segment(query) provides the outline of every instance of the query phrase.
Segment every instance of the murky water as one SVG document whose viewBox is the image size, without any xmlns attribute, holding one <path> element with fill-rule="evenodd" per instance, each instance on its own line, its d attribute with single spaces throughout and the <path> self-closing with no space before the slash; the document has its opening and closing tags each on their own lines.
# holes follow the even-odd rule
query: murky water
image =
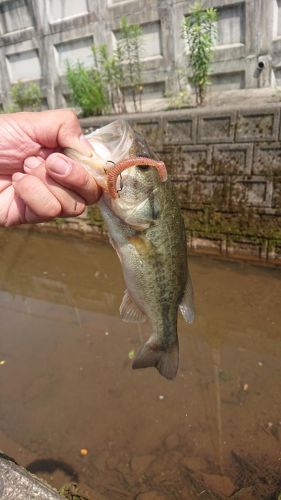
<svg viewBox="0 0 281 500">
<path fill-rule="evenodd" d="M 281 488 L 281 407 L 280 403 L 281 357 L 281 270 L 260 268 L 240 263 L 225 263 L 201 257 L 189 258 L 196 296 L 197 317 L 194 325 L 190 328 L 179 318 L 180 370 L 175 382 L 166 381 L 153 369 L 131 371 L 129 353 L 137 350 L 146 337 L 145 327 L 123 323 L 118 316 L 124 287 L 121 271 L 117 257 L 108 244 L 56 238 L 20 231 L 0 231 L 0 310 L 1 318 L 0 341 L 0 447 L 23 465 L 40 474 L 56 486 L 74 480 L 80 483 L 82 492 L 91 499 L 166 499 L 225 498 L 239 490 L 237 498 L 274 498 Z M 88 456 L 80 457 L 80 448 L 88 448 Z"/>
</svg>

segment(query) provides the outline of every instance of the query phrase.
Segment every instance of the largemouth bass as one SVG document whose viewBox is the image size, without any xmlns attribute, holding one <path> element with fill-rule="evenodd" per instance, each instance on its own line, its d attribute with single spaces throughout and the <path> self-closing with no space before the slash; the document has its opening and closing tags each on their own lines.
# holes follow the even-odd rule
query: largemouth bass
<svg viewBox="0 0 281 500">
<path fill-rule="evenodd" d="M 92 159 L 82 158 L 80 154 L 68 149 L 65 153 L 93 169 L 94 174 L 104 190 L 99 205 L 109 231 L 110 241 L 120 260 L 127 288 L 120 307 L 121 318 L 128 322 L 149 322 L 152 334 L 134 359 L 132 366 L 135 369 L 155 366 L 166 379 L 173 379 L 177 374 L 179 359 L 177 328 L 178 309 L 180 309 L 185 320 L 191 324 L 194 318 L 193 295 L 192 285 L 187 263 L 187 247 L 184 223 L 172 184 L 167 177 L 165 168 L 143 138 L 132 130 L 126 122 L 119 121 L 102 128 L 87 137 L 95 151 Z M 119 133 L 120 148 L 116 138 Z M 111 149 L 111 140 L 114 145 Z"/>
</svg>

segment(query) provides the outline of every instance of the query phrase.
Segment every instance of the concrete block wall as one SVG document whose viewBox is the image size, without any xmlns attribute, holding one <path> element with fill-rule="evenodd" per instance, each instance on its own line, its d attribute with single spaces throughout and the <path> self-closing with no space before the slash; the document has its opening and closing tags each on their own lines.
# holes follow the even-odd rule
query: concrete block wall
<svg viewBox="0 0 281 500">
<path fill-rule="evenodd" d="M 235 108 L 218 111 L 211 109 L 131 115 L 128 119 L 136 130 L 143 134 L 165 162 L 175 187 L 185 220 L 190 248 L 197 252 L 209 253 L 229 257 L 253 259 L 276 264 L 281 264 L 281 105 L 255 108 Z M 90 210 L 83 218 L 72 222 L 77 229 L 95 234 L 102 235 L 105 229 L 96 208 Z M 81 120 L 86 132 L 94 129 L 112 121 L 111 116 Z"/>
<path fill-rule="evenodd" d="M 184 17 L 189 13 L 195 0 L 0 0 L 0 97 L 4 108 L 8 103 L 8 92 L 11 84 L 20 79 L 26 81 L 34 80 L 39 82 L 42 88 L 46 105 L 52 108 L 66 104 L 69 91 L 65 80 L 66 61 L 74 62 L 78 60 L 88 64 L 92 64 L 91 45 L 106 43 L 111 50 L 115 47 L 120 18 L 123 14 L 132 22 L 139 22 L 143 29 L 144 93 L 144 99 L 156 99 L 164 96 L 166 91 L 176 90 L 176 70 L 186 65 L 182 35 L 182 25 Z M 214 90 L 265 87 L 279 85 L 281 81 L 281 0 L 203 0 L 203 5 L 217 8 L 219 13 L 218 30 L 218 40 L 210 72 Z M 259 62 L 263 67 L 262 71 L 257 70 Z"/>
</svg>

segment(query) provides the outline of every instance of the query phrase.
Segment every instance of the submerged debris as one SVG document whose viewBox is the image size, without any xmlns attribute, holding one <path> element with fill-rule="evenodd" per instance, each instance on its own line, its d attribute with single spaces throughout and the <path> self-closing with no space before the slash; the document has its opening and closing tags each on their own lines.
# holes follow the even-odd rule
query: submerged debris
<svg viewBox="0 0 281 500">
<path fill-rule="evenodd" d="M 236 466 L 237 471 L 236 478 L 236 483 L 240 490 L 247 488 L 251 488 L 251 493 L 256 496 L 252 498 L 262 498 L 266 499 L 277 498 L 281 487 L 281 483 L 280 474 L 272 468 L 268 467 L 264 463 L 261 467 L 248 458 L 243 457 L 242 455 L 232 450 L 232 457 Z"/>
<path fill-rule="evenodd" d="M 133 350 L 129 351 L 128 356 L 129 359 L 132 360 L 135 358 L 135 352 L 136 351 Z"/>
<path fill-rule="evenodd" d="M 59 492 L 61 496 L 69 500 L 89 500 L 87 497 L 79 495 L 78 486 L 76 483 L 69 483 L 71 484 L 67 484 L 62 487 Z"/>
</svg>

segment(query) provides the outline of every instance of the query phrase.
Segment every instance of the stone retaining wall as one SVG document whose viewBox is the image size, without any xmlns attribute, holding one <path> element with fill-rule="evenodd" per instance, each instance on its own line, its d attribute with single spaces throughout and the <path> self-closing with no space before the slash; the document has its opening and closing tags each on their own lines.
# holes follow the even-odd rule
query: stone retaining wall
<svg viewBox="0 0 281 500">
<path fill-rule="evenodd" d="M 175 186 L 182 209 L 189 238 L 189 247 L 195 251 L 231 257 L 256 259 L 281 264 L 281 157 L 280 104 L 270 107 L 263 106 L 254 108 L 188 110 L 155 114 L 126 115 L 126 117 L 138 131 L 142 133 L 155 148 L 166 163 L 170 175 Z M 87 214 L 83 218 L 67 223 L 69 228 L 93 232 L 97 235 L 104 235 L 105 228 L 96 207 L 89 209 Z M 112 121 L 114 117 L 100 117 L 82 120 L 82 125 L 87 132 Z"/>
</svg>

